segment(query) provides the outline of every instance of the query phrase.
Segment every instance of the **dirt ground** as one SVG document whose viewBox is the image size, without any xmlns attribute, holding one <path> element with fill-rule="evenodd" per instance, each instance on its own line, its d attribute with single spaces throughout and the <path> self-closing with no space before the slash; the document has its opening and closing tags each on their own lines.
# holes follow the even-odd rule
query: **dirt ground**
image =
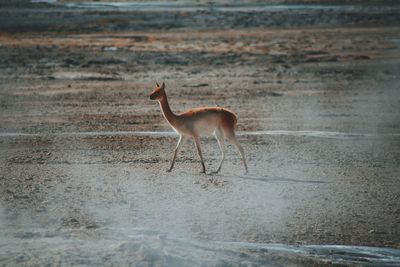
<svg viewBox="0 0 400 267">
<path fill-rule="evenodd" d="M 141 11 L 144 29 L 106 16 L 134 16 L 133 12 L 98 11 L 46 6 L 26 9 L 0 8 L 3 23 L 0 41 L 0 265 L 62 263 L 69 255 L 37 256 L 61 240 L 72 256 L 78 248 L 84 251 L 96 251 L 103 256 L 101 264 L 126 264 L 101 250 L 99 246 L 116 248 L 119 253 L 145 256 L 144 262 L 153 262 L 150 254 L 134 254 L 141 249 L 128 247 L 122 237 L 134 232 L 138 235 L 170 236 L 203 242 L 275 243 L 293 245 L 346 245 L 400 248 L 400 38 L 397 8 L 373 7 L 368 15 L 363 8 L 351 10 L 362 18 L 357 22 L 345 12 L 322 12 L 328 19 L 311 10 L 310 25 L 297 24 L 305 10 L 290 10 L 297 14 L 282 27 L 254 22 L 251 11 L 215 11 L 202 17 L 195 11 L 187 10 L 188 27 L 170 24 L 171 11 L 158 18 L 159 11 Z M 228 156 L 220 175 L 209 174 L 218 166 L 220 155 L 215 138 L 204 138 L 202 142 L 208 175 L 200 174 L 200 164 L 192 142 L 188 142 L 179 155 L 173 172 L 166 173 L 177 139 L 161 114 L 157 103 L 148 99 L 155 81 L 164 81 L 172 109 L 178 113 L 192 107 L 218 105 L 234 110 L 239 116 L 238 129 L 239 139 L 246 151 L 250 172 L 245 175 L 238 153 L 232 145 L 228 146 Z M 87 262 L 79 254 L 71 264 L 96 265 L 96 254 Z M 286 258 L 284 265 L 323 264 Z M 267 255 L 271 264 L 281 264 L 281 257 Z M 28 28 L 10 18 L 18 20 L 22 15 L 32 27 Z M 238 27 L 231 18 L 236 15 L 246 17 Z M 268 10 L 259 14 L 267 17 Z M 109 240 L 118 240 L 117 246 Z M 92 16 L 100 18 L 90 22 Z"/>
</svg>

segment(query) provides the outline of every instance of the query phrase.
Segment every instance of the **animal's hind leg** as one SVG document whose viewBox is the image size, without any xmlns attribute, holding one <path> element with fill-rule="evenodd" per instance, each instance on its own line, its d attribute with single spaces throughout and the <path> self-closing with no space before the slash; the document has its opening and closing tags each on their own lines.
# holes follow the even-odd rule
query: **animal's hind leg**
<svg viewBox="0 0 400 267">
<path fill-rule="evenodd" d="M 233 143 L 238 149 L 241 155 L 242 159 L 246 172 L 247 174 L 248 170 L 247 163 L 245 157 L 244 151 L 242 147 L 237 140 L 236 135 L 235 137 L 235 132 L 232 130 L 226 130 L 228 131 L 224 131 L 225 135 L 229 141 Z"/>
<path fill-rule="evenodd" d="M 215 136 L 217 140 L 222 156 L 218 169 L 213 173 L 217 173 L 221 170 L 224 159 L 225 161 L 224 141 L 224 137 L 222 132 L 221 129 L 218 128 L 215 133 Z"/>
</svg>

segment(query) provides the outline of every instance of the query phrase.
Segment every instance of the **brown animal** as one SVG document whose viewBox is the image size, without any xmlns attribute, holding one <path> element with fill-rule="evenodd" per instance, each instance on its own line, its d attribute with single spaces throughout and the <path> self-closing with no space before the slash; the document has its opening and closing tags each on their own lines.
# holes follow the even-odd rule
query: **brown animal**
<svg viewBox="0 0 400 267">
<path fill-rule="evenodd" d="M 179 140 L 174 152 L 172 162 L 168 172 L 169 172 L 173 169 L 177 153 L 184 142 L 189 138 L 193 138 L 202 164 L 202 173 L 206 172 L 200 144 L 200 136 L 205 135 L 214 134 L 216 138 L 222 154 L 222 158 L 218 168 L 215 172 L 216 174 L 221 170 L 222 164 L 225 158 L 224 145 L 224 136 L 238 148 L 242 158 L 246 172 L 248 171 L 247 165 L 243 149 L 236 139 L 235 132 L 235 128 L 237 121 L 237 116 L 231 111 L 227 109 L 218 107 L 207 107 L 195 108 L 179 114 L 175 114 L 172 112 L 167 99 L 164 81 L 160 87 L 158 83 L 156 83 L 156 87 L 150 96 L 150 100 L 156 100 L 159 102 L 162 113 L 169 124 L 179 136 Z"/>
</svg>

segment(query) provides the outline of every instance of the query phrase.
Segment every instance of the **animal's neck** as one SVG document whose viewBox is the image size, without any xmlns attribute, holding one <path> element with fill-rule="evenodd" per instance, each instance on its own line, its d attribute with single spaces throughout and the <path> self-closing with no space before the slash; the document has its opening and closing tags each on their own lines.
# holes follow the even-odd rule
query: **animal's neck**
<svg viewBox="0 0 400 267">
<path fill-rule="evenodd" d="M 177 117 L 172 111 L 169 105 L 166 94 L 159 102 L 161 110 L 165 118 L 169 123 L 170 125 L 174 126 L 176 123 Z"/>
</svg>

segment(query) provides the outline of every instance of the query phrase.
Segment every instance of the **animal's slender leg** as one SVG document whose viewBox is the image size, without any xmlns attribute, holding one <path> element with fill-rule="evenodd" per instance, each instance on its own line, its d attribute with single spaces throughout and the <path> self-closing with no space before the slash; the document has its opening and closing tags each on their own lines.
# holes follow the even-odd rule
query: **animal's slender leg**
<svg viewBox="0 0 400 267">
<path fill-rule="evenodd" d="M 186 139 L 183 135 L 180 135 L 178 143 L 174 151 L 174 153 L 171 165 L 169 169 L 166 171 L 171 172 L 174 166 L 175 160 L 178 152 L 181 146 L 182 146 Z"/>
<path fill-rule="evenodd" d="M 224 141 L 224 137 L 222 132 L 221 129 L 217 129 L 215 133 L 215 136 L 217 140 L 222 156 L 218 169 L 213 173 L 219 173 L 222 167 L 223 161 L 225 160 Z"/>
<path fill-rule="evenodd" d="M 206 172 L 205 167 L 204 161 L 203 158 L 200 144 L 200 140 L 199 136 L 194 136 L 194 139 L 195 143 L 199 156 L 201 160 L 202 168 L 202 172 L 200 173 L 204 173 Z"/>
<path fill-rule="evenodd" d="M 231 141 L 238 149 L 241 155 L 243 163 L 244 163 L 244 166 L 247 174 L 248 170 L 248 169 L 245 157 L 243 148 L 242 147 L 237 140 L 235 135 L 234 131 L 228 131 L 230 132 L 226 133 L 225 134 L 229 141 Z"/>
</svg>

